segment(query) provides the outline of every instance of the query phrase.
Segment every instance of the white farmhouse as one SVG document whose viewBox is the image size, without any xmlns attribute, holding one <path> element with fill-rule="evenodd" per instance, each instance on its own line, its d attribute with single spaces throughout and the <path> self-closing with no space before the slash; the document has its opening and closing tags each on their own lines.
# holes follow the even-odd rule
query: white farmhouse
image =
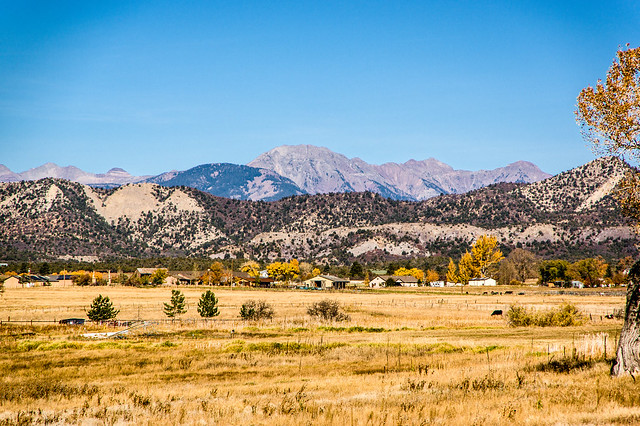
<svg viewBox="0 0 640 426">
<path fill-rule="evenodd" d="M 418 279 L 412 276 L 381 275 L 371 280 L 369 284 L 370 287 L 375 288 L 386 287 L 389 279 L 393 280 L 397 286 L 412 287 L 418 287 Z"/>
</svg>

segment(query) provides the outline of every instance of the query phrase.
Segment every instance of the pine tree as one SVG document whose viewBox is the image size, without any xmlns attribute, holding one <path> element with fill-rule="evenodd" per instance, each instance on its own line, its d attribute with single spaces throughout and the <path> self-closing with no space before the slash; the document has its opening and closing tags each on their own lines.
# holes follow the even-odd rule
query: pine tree
<svg viewBox="0 0 640 426">
<path fill-rule="evenodd" d="M 211 290 L 208 290 L 202 294 L 198 304 L 197 310 L 201 317 L 205 318 L 209 318 L 217 316 L 220 314 L 219 310 L 217 306 L 218 300 L 215 295 Z"/>
<path fill-rule="evenodd" d="M 91 305 L 90 309 L 87 313 L 88 318 L 94 322 L 103 321 L 114 319 L 118 315 L 119 311 L 113 307 L 113 305 L 108 296 L 98 295 L 93 301 Z"/>
<path fill-rule="evenodd" d="M 177 290 L 172 290 L 172 294 L 171 298 L 170 303 L 164 303 L 164 312 L 168 317 L 172 318 L 179 315 L 186 313 L 187 309 L 186 308 L 185 296 L 181 291 Z"/>
</svg>

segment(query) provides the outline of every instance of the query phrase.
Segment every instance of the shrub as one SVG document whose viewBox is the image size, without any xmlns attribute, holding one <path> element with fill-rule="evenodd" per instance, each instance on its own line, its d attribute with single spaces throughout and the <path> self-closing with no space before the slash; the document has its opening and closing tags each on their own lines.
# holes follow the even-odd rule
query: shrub
<svg viewBox="0 0 640 426">
<path fill-rule="evenodd" d="M 531 312 L 522 307 L 512 305 L 507 313 L 507 320 L 509 325 L 513 327 L 522 326 L 538 326 L 542 327 L 549 326 L 563 326 L 561 327 L 580 325 L 583 323 L 583 319 L 576 307 L 570 304 L 565 304 L 557 309 L 548 310 L 540 313 Z"/>
<path fill-rule="evenodd" d="M 86 286 L 91 284 L 92 283 L 92 279 L 90 274 L 86 273 L 85 274 L 75 275 L 72 277 L 72 281 L 75 285 L 80 286 Z"/>
<path fill-rule="evenodd" d="M 569 373 L 575 370 L 582 370 L 592 368 L 595 364 L 595 360 L 576 357 L 564 357 L 557 360 L 551 360 L 538 364 L 532 369 L 536 371 L 546 372 L 565 373 Z"/>
<path fill-rule="evenodd" d="M 219 309 L 217 308 L 218 300 L 215 295 L 211 290 L 207 290 L 207 291 L 203 293 L 199 301 L 197 310 L 201 317 L 205 318 L 209 318 L 220 315 Z"/>
<path fill-rule="evenodd" d="M 531 313 L 527 312 L 527 311 L 524 307 L 511 305 L 507 313 L 507 321 L 509 325 L 514 327 L 519 326 L 528 326 L 532 325 L 532 321 L 533 317 Z"/>
<path fill-rule="evenodd" d="M 317 317 L 323 320 L 330 321 L 347 321 L 351 318 L 345 313 L 341 312 L 340 305 L 337 301 L 333 300 L 326 299 L 321 301 L 313 303 L 307 310 L 308 315 L 313 317 Z"/>
<path fill-rule="evenodd" d="M 106 296 L 98 295 L 92 302 L 91 306 L 87 314 L 88 318 L 93 321 L 104 321 L 112 319 L 116 317 L 120 310 L 115 309 L 110 299 Z"/>
<path fill-rule="evenodd" d="M 272 319 L 274 315 L 274 311 L 271 305 L 270 305 L 263 300 L 250 300 L 245 302 L 244 302 L 241 308 L 240 313 L 241 318 L 245 320 L 253 320 L 255 321 L 263 319 Z"/>
</svg>

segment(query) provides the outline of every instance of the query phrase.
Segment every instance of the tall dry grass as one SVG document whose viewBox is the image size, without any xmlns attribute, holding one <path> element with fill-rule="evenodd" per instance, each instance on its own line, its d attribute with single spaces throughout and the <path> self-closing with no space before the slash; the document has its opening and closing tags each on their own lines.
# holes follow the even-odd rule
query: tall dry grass
<svg viewBox="0 0 640 426">
<path fill-rule="evenodd" d="M 431 293 L 334 293 L 327 296 L 339 301 L 352 318 L 350 322 L 328 323 L 312 320 L 305 312 L 309 304 L 327 297 L 323 292 L 240 291 L 214 288 L 221 304 L 221 320 L 195 323 L 195 303 L 202 289 L 183 289 L 191 308 L 183 320 L 156 324 L 120 340 L 93 340 L 82 336 L 83 332 L 109 330 L 98 326 L 74 327 L 4 323 L 0 328 L 0 424 L 57 423 L 134 424 L 376 424 L 625 424 L 640 422 L 640 394 L 631 378 L 611 379 L 608 370 L 620 321 L 601 319 L 597 312 L 620 307 L 622 297 L 546 295 L 502 296 Z M 116 288 L 22 289 L 7 291 L 0 301 L 0 318 L 32 320 L 79 316 L 97 293 L 107 294 L 121 310 L 120 318 L 162 318 L 161 305 L 171 296 L 168 290 Z M 571 303 L 588 314 L 584 326 L 510 328 L 504 319 L 489 316 L 492 310 L 515 303 L 535 310 Z M 241 302 L 252 298 L 265 300 L 275 306 L 275 320 L 247 324 L 237 319 Z"/>
</svg>

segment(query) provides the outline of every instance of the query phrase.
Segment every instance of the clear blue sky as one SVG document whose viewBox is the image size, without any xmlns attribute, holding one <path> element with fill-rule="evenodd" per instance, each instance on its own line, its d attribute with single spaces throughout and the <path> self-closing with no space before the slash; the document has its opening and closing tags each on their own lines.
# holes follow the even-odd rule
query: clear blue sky
<svg viewBox="0 0 640 426">
<path fill-rule="evenodd" d="M 581 137 L 573 115 L 578 91 L 604 77 L 619 45 L 640 46 L 640 1 L 530 1 L 526 0 L 464 1 L 201 1 L 0 1 L 0 162 L 18 173 L 49 161 L 100 173 L 117 166 L 137 175 L 186 169 L 202 163 L 225 162 L 245 164 L 263 152 L 281 144 L 315 144 L 373 163 L 433 157 L 461 169 L 495 168 L 517 160 L 529 160 L 551 173 L 567 170 L 595 158 Z"/>
</svg>

